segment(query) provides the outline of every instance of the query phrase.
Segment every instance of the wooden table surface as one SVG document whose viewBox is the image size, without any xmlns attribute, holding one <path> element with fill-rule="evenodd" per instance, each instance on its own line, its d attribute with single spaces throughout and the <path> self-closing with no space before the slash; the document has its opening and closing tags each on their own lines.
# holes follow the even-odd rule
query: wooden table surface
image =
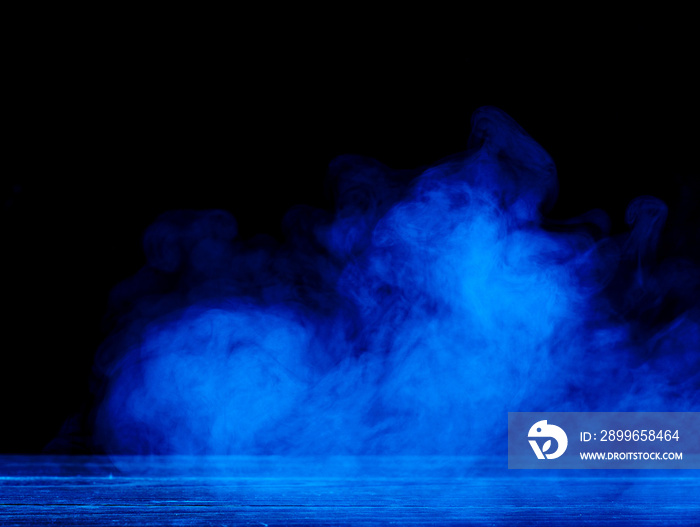
<svg viewBox="0 0 700 527">
<path fill-rule="evenodd" d="M 301 458 L 267 457 L 110 457 L 0 456 L 0 525 L 324 525 L 623 525 L 700 525 L 700 477 L 693 471 L 510 471 L 485 459 L 421 457 Z"/>
</svg>

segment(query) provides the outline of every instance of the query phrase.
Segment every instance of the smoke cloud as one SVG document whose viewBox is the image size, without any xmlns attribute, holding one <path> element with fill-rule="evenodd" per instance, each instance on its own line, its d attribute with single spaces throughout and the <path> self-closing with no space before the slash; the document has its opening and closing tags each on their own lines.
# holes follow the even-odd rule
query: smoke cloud
<svg viewBox="0 0 700 527">
<path fill-rule="evenodd" d="M 551 157 L 504 112 L 487 106 L 474 113 L 468 150 L 422 171 L 396 171 L 370 159 L 346 155 L 334 161 L 329 169 L 336 205 L 334 213 L 299 206 L 286 214 L 284 243 L 263 237 L 238 241 L 236 220 L 225 211 L 175 211 L 162 215 L 143 235 L 147 265 L 112 291 L 110 316 L 114 329 L 97 354 L 95 369 L 94 439 L 96 447 L 111 453 L 254 454 L 480 454 L 504 450 L 508 411 L 697 411 L 700 407 L 700 275 L 697 263 L 688 257 L 657 257 L 669 209 L 661 200 L 643 195 L 631 202 L 627 211 L 628 234 L 611 236 L 608 216 L 600 210 L 561 222 L 546 217 L 557 197 L 557 174 Z"/>
</svg>

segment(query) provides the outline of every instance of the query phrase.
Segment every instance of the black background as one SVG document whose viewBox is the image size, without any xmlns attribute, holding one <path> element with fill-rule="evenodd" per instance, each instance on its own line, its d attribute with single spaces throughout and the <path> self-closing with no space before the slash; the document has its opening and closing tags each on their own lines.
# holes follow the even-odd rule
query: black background
<svg viewBox="0 0 700 527">
<path fill-rule="evenodd" d="M 0 452 L 40 452 L 59 431 L 64 420 L 89 406 L 89 377 L 94 352 L 104 336 L 101 325 L 110 289 L 145 263 L 140 246 L 142 231 L 166 210 L 224 208 L 236 216 L 243 239 L 264 232 L 280 238 L 283 213 L 297 203 L 332 209 L 324 184 L 327 165 L 337 155 L 351 153 L 373 157 L 394 168 L 416 168 L 466 148 L 471 113 L 481 105 L 494 105 L 506 111 L 553 156 L 560 175 L 560 198 L 551 215 L 565 218 L 595 207 L 609 212 L 615 231 L 624 231 L 624 207 L 638 194 L 652 194 L 671 205 L 669 222 L 684 226 L 689 241 L 697 240 L 698 210 L 697 127 L 699 113 L 694 82 L 698 49 L 688 13 L 665 14 L 637 12 L 616 17 L 517 14 L 486 17 L 466 12 L 422 13 L 355 12 L 339 8 L 324 12 L 281 11 L 271 7 L 260 12 L 34 13 L 7 19 L 11 35 L 4 78 L 13 95 L 4 99 L 9 135 L 2 179 L 2 361 L 0 365 Z"/>
</svg>

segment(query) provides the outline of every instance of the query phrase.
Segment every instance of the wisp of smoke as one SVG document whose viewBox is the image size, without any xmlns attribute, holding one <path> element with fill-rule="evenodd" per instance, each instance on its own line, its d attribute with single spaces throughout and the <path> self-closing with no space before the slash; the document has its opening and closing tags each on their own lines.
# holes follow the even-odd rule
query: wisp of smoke
<svg viewBox="0 0 700 527">
<path fill-rule="evenodd" d="M 111 453 L 248 454 L 481 454 L 504 450 L 508 411 L 697 411 L 700 407 L 700 331 L 698 266 L 680 258 L 657 261 L 657 248 L 668 210 L 664 203 L 650 196 L 633 200 L 627 212 L 630 233 L 610 237 L 608 217 L 600 210 L 566 221 L 554 221 L 545 216 L 557 197 L 557 176 L 552 158 L 505 113 L 489 106 L 474 113 L 468 150 L 421 172 L 392 170 L 375 161 L 350 155 L 335 160 L 329 168 L 337 205 L 333 214 L 300 206 L 287 213 L 283 244 L 263 237 L 239 242 L 235 219 L 225 211 L 176 211 L 162 215 L 144 234 L 147 265 L 113 291 L 111 299 L 112 333 L 99 350 L 95 365 L 94 439 L 96 447 Z"/>
</svg>

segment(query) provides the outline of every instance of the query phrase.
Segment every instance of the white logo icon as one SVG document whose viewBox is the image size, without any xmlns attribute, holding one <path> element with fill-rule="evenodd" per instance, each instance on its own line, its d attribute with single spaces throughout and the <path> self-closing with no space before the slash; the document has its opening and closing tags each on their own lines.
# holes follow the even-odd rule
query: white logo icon
<svg viewBox="0 0 700 527">
<path fill-rule="evenodd" d="M 558 448 L 554 453 L 544 454 L 550 449 L 552 441 L 550 439 L 545 442 L 541 450 L 536 441 L 530 438 L 529 442 L 538 459 L 555 459 L 561 456 L 565 451 L 568 445 L 568 439 L 566 433 L 559 427 L 555 425 L 547 424 L 547 420 L 542 420 L 534 424 L 529 430 L 528 437 L 533 438 L 554 438 L 557 442 Z"/>
</svg>

